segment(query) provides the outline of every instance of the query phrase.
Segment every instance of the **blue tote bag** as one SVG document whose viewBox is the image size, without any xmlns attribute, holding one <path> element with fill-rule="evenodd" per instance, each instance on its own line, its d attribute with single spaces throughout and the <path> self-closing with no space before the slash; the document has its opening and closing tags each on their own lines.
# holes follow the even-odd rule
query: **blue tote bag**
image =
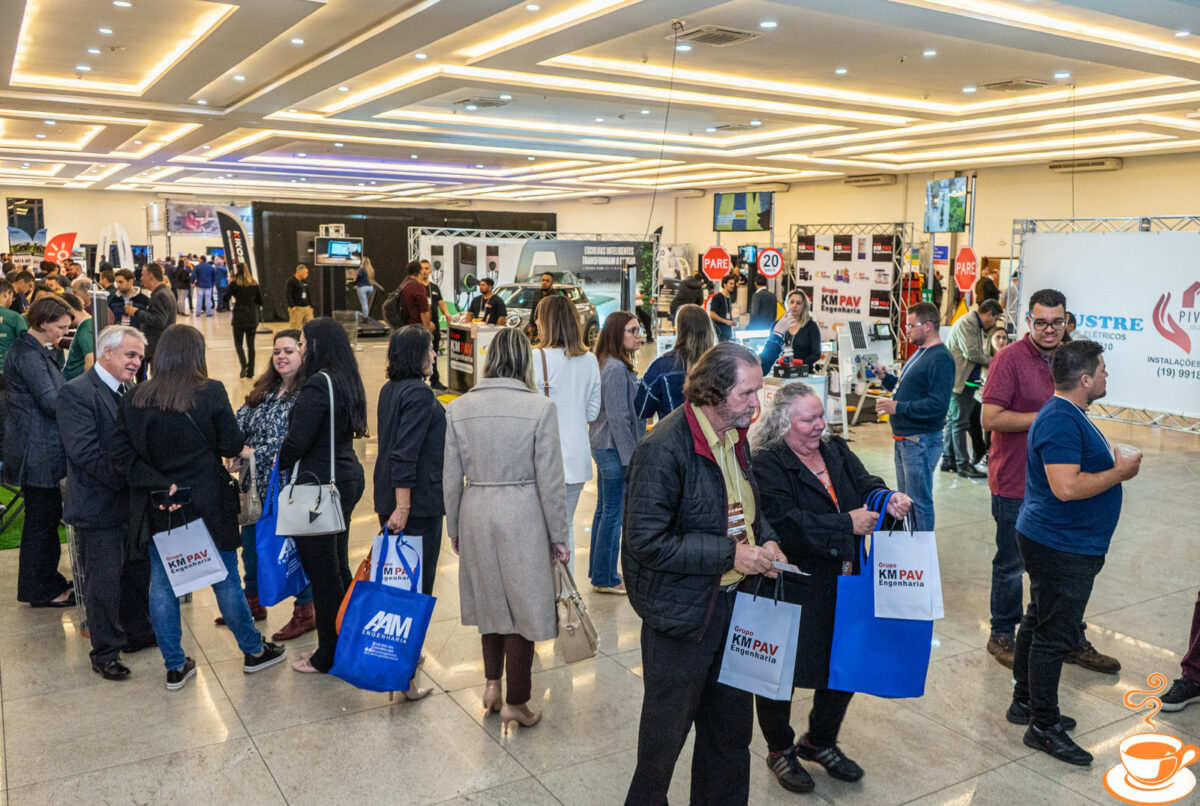
<svg viewBox="0 0 1200 806">
<path fill-rule="evenodd" d="M 860 574 L 838 577 L 835 618 L 828 684 L 829 689 L 863 693 L 890 698 L 919 697 L 923 695 L 930 656 L 933 625 L 932 621 L 878 618 L 874 614 L 874 542 L 870 551 L 862 555 Z M 892 493 L 872 497 L 866 504 L 873 509 L 877 506 L 881 514 L 875 530 L 881 531 L 887 505 Z"/>
<path fill-rule="evenodd" d="M 382 584 L 383 564 L 379 562 L 377 572 L 371 580 L 356 583 L 345 612 L 331 673 L 360 689 L 382 692 L 407 690 L 416 669 L 436 600 L 431 596 Z M 403 554 L 399 553 L 401 564 L 408 566 Z M 411 568 L 406 568 L 406 573 L 412 578 Z"/>
<path fill-rule="evenodd" d="M 263 503 L 263 514 L 255 525 L 258 595 L 260 604 L 270 606 L 297 595 L 310 583 L 301 565 L 293 538 L 276 536 L 277 495 L 281 483 L 277 459 L 270 474 L 267 497 Z"/>
</svg>

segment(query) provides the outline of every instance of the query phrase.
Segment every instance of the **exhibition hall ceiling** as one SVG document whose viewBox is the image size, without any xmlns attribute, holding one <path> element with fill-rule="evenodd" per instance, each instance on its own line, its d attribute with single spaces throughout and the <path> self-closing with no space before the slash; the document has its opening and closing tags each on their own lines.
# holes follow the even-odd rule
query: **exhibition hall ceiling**
<svg viewBox="0 0 1200 806">
<path fill-rule="evenodd" d="M 10 60 L 0 88 L 0 184 L 201 195 L 240 200 L 271 198 L 413 203 L 608 198 L 659 191 L 742 189 L 848 176 L 965 171 L 986 166 L 1197 151 L 1200 143 L 1200 7 L 1184 0 L 810 0 L 806 2 L 671 0 L 48 0 L 1 0 L 0 51 Z"/>
</svg>

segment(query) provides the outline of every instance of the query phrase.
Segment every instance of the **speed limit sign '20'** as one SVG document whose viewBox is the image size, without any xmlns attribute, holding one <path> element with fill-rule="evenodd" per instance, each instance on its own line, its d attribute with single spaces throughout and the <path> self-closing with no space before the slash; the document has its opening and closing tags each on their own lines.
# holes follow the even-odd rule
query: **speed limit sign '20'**
<svg viewBox="0 0 1200 806">
<path fill-rule="evenodd" d="M 783 268 L 783 257 L 781 251 L 775 248 L 767 248 L 759 251 L 757 261 L 757 267 L 758 273 L 768 278 L 775 278 L 780 274 Z"/>
</svg>

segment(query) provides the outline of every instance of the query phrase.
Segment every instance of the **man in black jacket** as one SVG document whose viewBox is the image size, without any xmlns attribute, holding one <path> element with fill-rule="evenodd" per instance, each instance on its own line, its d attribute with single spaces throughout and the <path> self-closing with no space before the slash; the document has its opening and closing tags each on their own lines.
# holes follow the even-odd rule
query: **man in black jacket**
<svg viewBox="0 0 1200 806">
<path fill-rule="evenodd" d="M 629 601 L 643 621 L 641 643 L 645 682 L 636 768 L 626 804 L 665 804 L 673 768 L 694 722 L 696 730 L 691 782 L 692 803 L 732 804 L 748 802 L 753 695 L 718 683 L 724 646 L 738 586 L 747 575 L 778 576 L 773 562 L 786 562 L 762 513 L 745 434 L 759 406 L 757 394 L 764 384 L 757 356 L 735 343 L 722 343 L 707 352 L 690 370 L 683 391 L 688 401 L 659 423 L 636 447 L 627 474 L 622 561 Z"/>
<path fill-rule="evenodd" d="M 130 315 L 132 325 L 142 331 L 146 338 L 146 365 L 152 365 L 155 348 L 159 338 L 166 329 L 175 323 L 177 311 L 175 296 L 170 287 L 165 281 L 162 265 L 148 262 L 142 269 L 140 278 L 143 288 L 150 293 L 149 303 L 143 310 L 130 305 L 126 305 L 126 313 Z M 145 379 L 144 369 L 139 375 L 139 379 Z"/>
<path fill-rule="evenodd" d="M 86 586 L 84 591 L 92 649 L 92 669 L 110 681 L 128 679 L 131 670 L 119 661 L 119 651 L 130 652 L 156 644 L 148 609 L 150 570 L 147 558 L 131 559 L 128 550 L 129 492 L 124 479 L 115 471 L 109 457 L 110 437 L 116 422 L 118 403 L 141 367 L 146 337 L 130 326 L 112 326 L 103 331 L 96 346 L 97 361 L 90 370 L 63 386 L 58 397 L 58 426 L 67 461 L 67 481 L 63 518 L 75 529 L 75 540 L 81 551 Z"/>
</svg>

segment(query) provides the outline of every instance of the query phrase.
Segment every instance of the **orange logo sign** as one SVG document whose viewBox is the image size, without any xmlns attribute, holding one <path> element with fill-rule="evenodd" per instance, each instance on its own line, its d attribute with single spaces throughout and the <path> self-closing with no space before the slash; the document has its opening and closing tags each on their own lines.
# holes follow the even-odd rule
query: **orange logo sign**
<svg viewBox="0 0 1200 806">
<path fill-rule="evenodd" d="M 1152 710 L 1143 716 L 1142 722 L 1150 732 L 1134 734 L 1122 740 L 1119 746 L 1120 763 L 1109 769 L 1104 777 L 1105 789 L 1114 797 L 1126 803 L 1138 805 L 1173 803 L 1189 795 L 1196 786 L 1196 776 L 1186 767 L 1200 758 L 1200 749 L 1193 745 L 1186 745 L 1179 738 L 1158 732 L 1152 718 L 1161 708 L 1161 699 L 1156 696 L 1166 688 L 1167 680 L 1162 674 L 1154 673 L 1146 680 L 1151 690 L 1132 690 L 1125 695 L 1124 702 L 1131 710 L 1146 707 Z M 1133 703 L 1132 698 L 1140 694 L 1148 695 L 1138 704 Z"/>
</svg>

